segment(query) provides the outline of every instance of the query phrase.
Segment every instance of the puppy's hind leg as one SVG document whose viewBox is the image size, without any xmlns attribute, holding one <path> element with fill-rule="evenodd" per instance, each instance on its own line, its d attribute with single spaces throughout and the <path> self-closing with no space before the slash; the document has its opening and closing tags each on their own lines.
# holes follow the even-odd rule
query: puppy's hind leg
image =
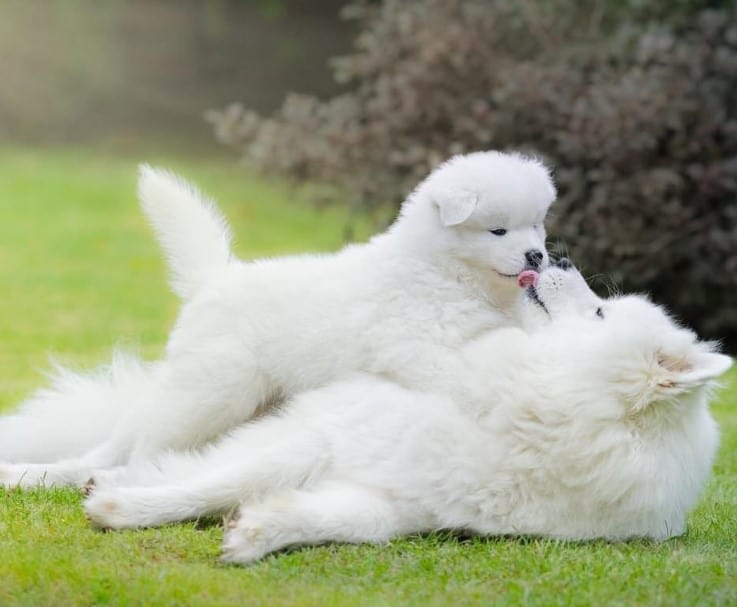
<svg viewBox="0 0 737 607">
<path fill-rule="evenodd" d="M 396 502 L 386 493 L 351 483 L 325 482 L 310 489 L 282 491 L 269 496 L 263 501 L 242 506 L 237 520 L 230 523 L 225 535 L 223 547 L 223 561 L 245 564 L 258 560 L 269 553 L 291 546 L 320 544 L 330 542 L 365 543 L 381 543 L 397 536 L 431 528 L 429 518 L 417 510 Z"/>
<path fill-rule="evenodd" d="M 168 361 L 155 392 L 146 404 L 144 423 L 132 418 L 125 431 L 134 434 L 135 440 L 131 455 L 131 462 L 147 461 L 159 454 L 171 450 L 183 450 L 197 448 L 214 440 L 250 418 L 260 405 L 264 404 L 277 390 L 251 357 L 244 355 L 239 358 L 231 353 L 219 355 L 213 352 L 211 360 L 201 360 L 197 353 L 182 357 L 175 363 Z"/>
</svg>

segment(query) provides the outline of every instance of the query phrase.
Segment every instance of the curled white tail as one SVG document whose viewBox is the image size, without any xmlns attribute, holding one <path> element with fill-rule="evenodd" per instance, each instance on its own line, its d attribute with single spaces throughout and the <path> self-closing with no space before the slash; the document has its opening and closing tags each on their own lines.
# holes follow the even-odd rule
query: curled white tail
<svg viewBox="0 0 737 607">
<path fill-rule="evenodd" d="M 151 224 L 168 260 L 172 274 L 171 283 L 173 291 L 183 299 L 188 299 L 217 271 L 228 264 L 231 258 L 231 247 L 232 235 L 225 219 L 217 209 L 212 201 L 205 199 L 197 189 L 167 171 L 143 165 L 140 167 L 138 193 L 142 209 Z"/>
<path fill-rule="evenodd" d="M 134 356 L 116 352 L 111 364 L 84 374 L 73 372 L 57 365 L 51 379 L 50 387 L 39 390 L 28 399 L 12 414 L 0 417 L 0 462 L 49 463 L 63 458 L 79 456 L 108 439 L 118 421 L 151 392 L 156 365 L 144 363 Z"/>
</svg>

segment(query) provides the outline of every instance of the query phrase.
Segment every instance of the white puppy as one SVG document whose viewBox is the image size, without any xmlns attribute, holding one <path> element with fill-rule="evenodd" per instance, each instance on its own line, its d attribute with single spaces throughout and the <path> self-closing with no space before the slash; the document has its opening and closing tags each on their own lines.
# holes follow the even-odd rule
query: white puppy
<svg viewBox="0 0 737 607">
<path fill-rule="evenodd" d="M 327 542 L 381 542 L 403 534 L 446 528 L 496 535 L 527 534 L 569 539 L 646 537 L 661 540 L 684 532 L 686 518 L 707 479 L 717 443 L 716 426 L 707 408 L 710 381 L 730 367 L 731 358 L 714 352 L 710 344 L 699 342 L 691 331 L 679 327 L 658 307 L 641 297 L 621 297 L 602 301 L 589 291 L 576 270 L 552 268 L 544 272 L 537 289 L 529 289 L 529 314 L 552 320 L 530 335 L 516 328 L 494 331 L 459 354 L 466 372 L 454 380 L 468 384 L 467 403 L 406 388 L 375 376 L 361 375 L 294 397 L 280 413 L 245 424 L 219 443 L 196 453 L 166 455 L 147 465 L 131 468 L 98 487 L 85 504 L 87 515 L 99 526 L 121 528 L 155 525 L 228 510 L 243 502 L 238 519 L 229 525 L 224 542 L 226 560 L 247 563 L 286 546 Z"/>
<path fill-rule="evenodd" d="M 258 408 L 357 371 L 376 373 L 405 383 L 447 363 L 454 350 L 492 328 L 518 324 L 516 276 L 524 269 L 546 267 L 544 218 L 556 194 L 547 169 L 536 160 L 514 154 L 487 152 L 455 157 L 433 172 L 407 199 L 395 224 L 366 244 L 349 246 L 338 253 L 242 262 L 232 258 L 229 232 L 221 215 L 193 189 L 165 172 L 142 169 L 139 196 L 173 267 L 173 287 L 185 302 L 169 341 L 164 361 L 148 367 L 127 359 L 92 379 L 64 373 L 56 386 L 32 398 L 18 414 L 0 420 L 0 461 L 44 463 L 0 466 L 0 483 L 11 486 L 85 484 L 91 471 L 149 457 L 163 450 L 192 448 L 204 444 L 252 416 Z"/>
</svg>

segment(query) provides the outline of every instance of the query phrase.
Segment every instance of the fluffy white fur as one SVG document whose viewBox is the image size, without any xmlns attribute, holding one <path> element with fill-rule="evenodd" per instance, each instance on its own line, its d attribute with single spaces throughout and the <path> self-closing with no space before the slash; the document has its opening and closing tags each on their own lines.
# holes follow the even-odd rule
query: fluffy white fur
<svg viewBox="0 0 737 607">
<path fill-rule="evenodd" d="M 154 525 L 230 510 L 242 502 L 238 517 L 226 528 L 224 559 L 245 564 L 286 546 L 327 542 L 382 542 L 398 535 L 444 528 L 461 529 L 481 534 L 527 534 L 569 539 L 646 537 L 661 540 L 684 532 L 686 519 L 707 479 L 717 443 L 717 428 L 707 408 L 710 381 L 731 366 L 731 360 L 677 325 L 658 307 L 641 297 L 620 297 L 602 301 L 589 291 L 577 271 L 552 268 L 544 273 L 536 292 L 531 289 L 525 310 L 539 328 L 529 333 L 516 329 L 495 330 L 459 352 L 452 369 L 435 368 L 433 392 L 411 390 L 377 376 L 358 375 L 294 397 L 277 413 L 243 425 L 220 442 L 198 452 L 165 454 L 150 462 L 105 475 L 84 506 L 89 517 L 101 527 L 124 528 Z M 441 395 L 444 381 L 465 387 L 463 400 Z"/>
<path fill-rule="evenodd" d="M 395 224 L 366 244 L 349 246 L 337 253 L 241 262 L 231 257 L 229 232 L 221 215 L 191 187 L 166 172 L 142 167 L 139 190 L 142 206 L 169 258 L 173 287 L 185 302 L 169 340 L 164 360 L 148 368 L 115 361 L 109 371 L 89 378 L 63 373 L 51 389 L 37 394 L 14 415 L 0 419 L 0 461 L 18 463 L 0 466 L 0 483 L 10 486 L 84 484 L 92 470 L 147 459 L 164 450 L 202 446 L 251 416 L 261 407 L 357 371 L 375 373 L 405 383 L 447 363 L 455 350 L 490 328 L 518 324 L 516 275 L 536 257 L 541 267 L 547 265 L 543 220 L 556 193 L 547 169 L 536 160 L 514 154 L 487 152 L 455 157 L 434 171 L 407 199 Z M 46 420 L 67 419 L 63 426 Z"/>
<path fill-rule="evenodd" d="M 73 372 L 58 365 L 50 377 L 50 386 L 39 390 L 23 403 L 18 411 L 0 418 L 0 462 L 50 462 L 83 454 L 108 440 L 122 413 L 128 410 L 131 404 L 142 400 L 150 389 L 157 364 L 144 363 L 136 357 L 116 351 L 111 363 L 88 373 Z"/>
</svg>

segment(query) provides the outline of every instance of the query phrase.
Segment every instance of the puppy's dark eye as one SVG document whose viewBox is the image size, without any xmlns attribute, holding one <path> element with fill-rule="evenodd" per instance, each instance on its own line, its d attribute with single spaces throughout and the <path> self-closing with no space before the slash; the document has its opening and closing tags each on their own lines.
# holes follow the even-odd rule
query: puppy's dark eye
<svg viewBox="0 0 737 607">
<path fill-rule="evenodd" d="M 501 228 L 497 228 L 499 229 L 495 229 L 489 230 L 489 231 L 496 236 L 502 236 L 506 234 L 508 230 Z"/>
<path fill-rule="evenodd" d="M 598 307 L 596 311 L 596 314 L 599 318 L 604 319 L 604 315 L 602 307 Z"/>
</svg>

